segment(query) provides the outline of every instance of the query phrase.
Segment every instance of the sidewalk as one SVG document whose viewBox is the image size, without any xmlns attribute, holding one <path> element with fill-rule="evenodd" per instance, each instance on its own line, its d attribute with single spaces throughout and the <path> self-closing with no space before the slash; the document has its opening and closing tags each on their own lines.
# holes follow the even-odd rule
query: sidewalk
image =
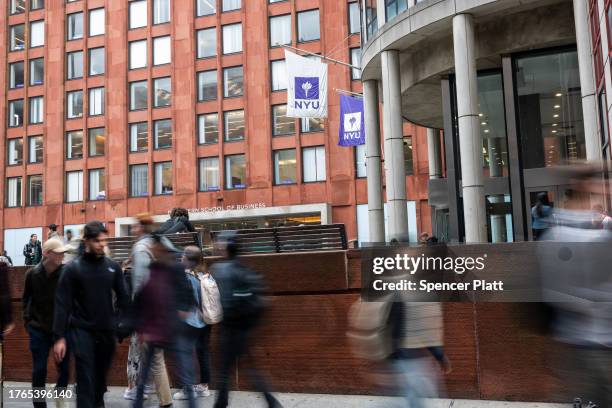
<svg viewBox="0 0 612 408">
<path fill-rule="evenodd" d="M 340 395 L 280 393 L 276 395 L 285 408 L 395 408 L 403 408 L 402 402 L 399 398 L 387 397 Z M 560 408 L 568 408 L 572 404 L 519 403 L 512 402 L 437 399 L 430 402 L 426 407 L 437 408 Z M 249 392 L 231 392 L 230 397 L 230 408 L 266 408 L 262 395 Z M 122 399 L 123 387 L 109 387 L 110 392 L 106 394 L 106 408 L 127 408 L 131 407 L 130 401 Z M 27 401 L 14 402 L 9 400 L 8 390 L 15 387 L 28 387 L 26 383 L 19 383 L 5 382 L 4 393 L 4 408 L 23 408 L 32 406 L 31 402 Z M 214 392 L 210 397 L 198 399 L 198 408 L 212 408 L 214 401 Z M 158 407 L 155 397 L 151 396 L 152 398 L 145 402 L 145 407 Z M 184 402 L 175 402 L 174 408 L 183 408 L 187 406 Z M 76 407 L 75 402 L 66 404 L 66 408 Z M 48 403 L 49 408 L 53 408 L 54 404 Z"/>
</svg>

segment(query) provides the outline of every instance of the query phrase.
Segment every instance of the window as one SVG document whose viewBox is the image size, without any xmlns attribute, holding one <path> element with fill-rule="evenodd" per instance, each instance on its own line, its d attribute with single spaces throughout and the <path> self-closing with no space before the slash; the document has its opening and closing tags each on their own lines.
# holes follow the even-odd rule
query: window
<svg viewBox="0 0 612 408">
<path fill-rule="evenodd" d="M 273 136 L 286 135 L 295 133 L 295 122 L 294 118 L 287 117 L 287 105 L 285 104 L 283 105 L 277 105 L 272 107 L 272 124 Z"/>
<path fill-rule="evenodd" d="M 147 109 L 148 105 L 148 91 L 147 80 L 143 81 L 134 82 L 130 83 L 130 110 L 134 110 Z"/>
<path fill-rule="evenodd" d="M 161 163 L 154 163 L 154 194 L 158 195 L 173 194 L 172 171 L 172 162 L 165 162 Z"/>
<path fill-rule="evenodd" d="M 7 183 L 6 206 L 9 207 L 20 207 L 22 204 L 22 191 L 21 193 L 22 185 L 22 177 L 12 177 L 7 179 Z"/>
<path fill-rule="evenodd" d="M 25 12 L 25 0 L 10 0 L 10 3 L 9 12 L 11 15 L 16 14 L 20 14 Z"/>
<path fill-rule="evenodd" d="M 356 177 L 361 178 L 367 177 L 366 160 L 366 149 L 365 144 L 361 145 L 357 145 L 355 148 L 355 157 L 356 173 Z"/>
<path fill-rule="evenodd" d="M 198 101 L 216 100 L 217 95 L 217 70 L 198 72 Z"/>
<path fill-rule="evenodd" d="M 208 28 L 208 29 L 197 30 L 197 58 L 205 58 L 212 57 L 216 55 L 216 28 Z"/>
<path fill-rule="evenodd" d="M 199 143 L 202 144 L 218 143 L 219 132 L 218 121 L 218 113 L 209 113 L 211 114 L 198 115 L 198 125 Z"/>
<path fill-rule="evenodd" d="M 66 159 L 83 159 L 83 131 L 80 130 L 76 131 L 66 132 Z"/>
<path fill-rule="evenodd" d="M 300 133 L 320 132 L 324 131 L 324 118 L 301 118 L 300 121 Z"/>
<path fill-rule="evenodd" d="M 307 11 L 297 13 L 298 33 L 298 42 L 304 42 L 318 40 L 320 39 L 319 9 Z"/>
<path fill-rule="evenodd" d="M 215 4 L 216 0 L 197 0 L 196 6 L 197 8 L 197 15 L 198 17 L 207 15 L 211 15 L 216 13 L 216 9 Z"/>
<path fill-rule="evenodd" d="M 23 60 L 18 62 L 12 63 L 9 66 L 9 89 L 22 88 L 24 85 L 24 64 Z"/>
<path fill-rule="evenodd" d="M 271 81 L 272 91 L 279 91 L 287 89 L 287 84 L 286 67 L 285 60 L 279 60 L 271 62 Z"/>
<path fill-rule="evenodd" d="M 104 115 L 105 95 L 105 87 L 100 87 L 98 88 L 93 88 L 89 89 L 89 116 Z"/>
<path fill-rule="evenodd" d="M 43 182 L 42 175 L 32 175 L 28 177 L 27 194 L 27 206 L 33 206 L 42 205 L 43 201 Z"/>
<path fill-rule="evenodd" d="M 30 60 L 29 81 L 30 86 L 40 85 L 44 83 L 44 58 L 38 58 L 36 59 Z"/>
<path fill-rule="evenodd" d="M 158 37 L 153 39 L 153 65 L 158 65 L 169 64 L 171 61 L 171 40 L 170 36 L 165 36 L 163 37 Z"/>
<path fill-rule="evenodd" d="M 153 102 L 154 107 L 165 107 L 171 105 L 171 97 L 172 93 L 171 88 L 171 77 L 160 78 L 154 79 L 153 84 L 154 85 L 153 92 Z"/>
<path fill-rule="evenodd" d="M 157 149 L 170 148 L 172 145 L 172 121 L 169 119 L 160 120 L 154 121 L 154 148 Z"/>
<path fill-rule="evenodd" d="M 35 10 L 44 8 L 44 0 L 30 0 L 30 10 Z"/>
<path fill-rule="evenodd" d="M 210 157 L 208 158 L 203 158 L 199 159 L 199 191 L 218 191 L 220 188 L 219 157 Z"/>
<path fill-rule="evenodd" d="M 67 58 L 67 79 L 75 79 L 83 77 L 83 51 L 77 51 L 68 53 Z"/>
<path fill-rule="evenodd" d="M 142 68 L 147 66 L 147 40 L 136 41 L 130 42 L 130 57 L 129 69 L 135 69 Z"/>
<path fill-rule="evenodd" d="M 153 0 L 153 24 L 159 24 L 168 23 L 170 20 L 170 0 Z"/>
<path fill-rule="evenodd" d="M 39 21 L 31 22 L 30 25 L 30 34 L 29 32 L 30 40 L 30 47 L 32 48 L 37 47 L 44 46 L 44 40 L 45 36 L 44 29 L 45 24 L 43 19 Z"/>
<path fill-rule="evenodd" d="M 24 24 L 15 25 L 10 27 L 10 42 L 9 46 L 10 50 L 11 51 L 25 50 L 25 28 Z"/>
<path fill-rule="evenodd" d="M 83 200 L 83 170 L 79 171 L 72 171 L 66 173 L 66 202 L 77 202 Z"/>
<path fill-rule="evenodd" d="M 291 14 L 278 16 L 270 17 L 270 46 L 273 47 L 287 44 L 291 44 L 292 40 L 291 21 Z"/>
<path fill-rule="evenodd" d="M 361 49 L 359 48 L 353 48 L 350 50 L 351 60 L 351 65 L 355 66 L 356 67 L 360 67 Z M 361 72 L 360 69 L 355 68 L 351 68 L 351 79 L 354 80 L 359 80 L 361 76 Z"/>
<path fill-rule="evenodd" d="M 89 171 L 89 200 L 103 200 L 106 198 L 105 187 L 105 169 L 94 169 Z"/>
<path fill-rule="evenodd" d="M 130 152 L 146 152 L 148 149 L 148 126 L 147 122 L 136 123 L 130 124 Z"/>
<path fill-rule="evenodd" d="M 68 92 L 66 100 L 67 104 L 67 109 L 66 107 L 67 114 L 67 118 L 71 119 L 74 118 L 79 118 L 83 116 L 83 91 L 79 90 L 77 91 Z"/>
<path fill-rule="evenodd" d="M 28 138 L 28 162 L 32 164 L 35 163 L 41 163 L 43 160 L 43 136 L 32 136 Z"/>
<path fill-rule="evenodd" d="M 230 111 L 224 113 L 224 119 L 225 141 L 236 141 L 244 139 L 244 110 L 238 110 L 236 111 Z"/>
<path fill-rule="evenodd" d="M 235 53 L 242 52 L 242 27 L 241 23 L 236 24 L 232 24 L 223 26 L 223 54 L 230 54 Z"/>
<path fill-rule="evenodd" d="M 89 49 L 89 75 L 91 76 L 100 75 L 104 74 L 105 70 L 105 49 L 103 47 L 99 48 Z"/>
<path fill-rule="evenodd" d="M 241 8 L 241 0 L 222 0 L 222 11 L 225 12 L 235 10 L 237 10 Z"/>
<path fill-rule="evenodd" d="M 23 142 L 21 138 L 16 139 L 9 139 L 8 142 L 7 157 L 7 161 L 9 166 L 18 165 L 22 164 L 23 160 Z"/>
<path fill-rule="evenodd" d="M 241 189 L 246 187 L 246 160 L 244 154 L 239 154 L 237 155 L 231 155 L 225 157 L 225 169 L 226 189 Z"/>
<path fill-rule="evenodd" d="M 317 146 L 315 147 L 307 147 L 302 149 L 302 166 L 303 182 L 318 182 L 326 180 L 326 171 L 325 146 Z"/>
<path fill-rule="evenodd" d="M 139 197 L 148 196 L 148 164 L 130 165 L 130 197 Z"/>
<path fill-rule="evenodd" d="M 23 113 L 24 103 L 23 99 L 16 100 L 10 101 L 9 100 L 8 119 L 8 127 L 17 127 L 22 126 L 23 122 Z"/>
<path fill-rule="evenodd" d="M 243 67 L 242 66 L 238 67 L 226 68 L 223 70 L 224 78 L 224 97 L 235 97 L 243 95 Z"/>
<path fill-rule="evenodd" d="M 408 8 L 407 0 L 385 0 L 386 11 L 385 14 L 386 20 L 387 22 L 391 20 Z"/>
<path fill-rule="evenodd" d="M 101 156 L 105 155 L 105 128 L 101 127 L 102 128 L 93 128 L 88 130 L 88 148 L 90 157 Z"/>
<path fill-rule="evenodd" d="M 133 1 L 129 3 L 129 28 L 133 29 L 147 26 L 148 15 L 147 4 L 147 0 L 139 0 L 137 1 Z"/>
<path fill-rule="evenodd" d="M 89 10 L 89 36 L 91 37 L 105 34 L 105 8 L 98 8 L 100 9 Z"/>
<path fill-rule="evenodd" d="M 276 185 L 289 184 L 295 184 L 297 181 L 296 149 L 286 149 L 284 150 L 280 150 L 274 151 L 274 167 L 275 183 Z"/>
<path fill-rule="evenodd" d="M 405 175 L 409 175 L 413 174 L 413 170 L 412 141 L 412 137 L 404 137 L 403 141 L 404 155 Z"/>
<path fill-rule="evenodd" d="M 349 10 L 349 34 L 359 34 L 361 27 L 361 18 L 359 9 L 359 5 L 356 1 L 348 4 Z"/>
<path fill-rule="evenodd" d="M 72 40 L 79 39 L 83 38 L 83 12 L 75 13 L 67 15 L 67 38 L 69 41 Z"/>
</svg>

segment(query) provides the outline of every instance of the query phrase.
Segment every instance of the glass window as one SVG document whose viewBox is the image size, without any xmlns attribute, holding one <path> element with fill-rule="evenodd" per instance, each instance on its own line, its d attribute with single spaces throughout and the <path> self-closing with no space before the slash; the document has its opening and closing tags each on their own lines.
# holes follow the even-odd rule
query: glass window
<svg viewBox="0 0 612 408">
<path fill-rule="evenodd" d="M 360 67 L 361 49 L 359 48 L 353 48 L 350 50 L 351 58 L 351 65 L 355 66 L 356 67 Z M 351 68 L 351 79 L 354 80 L 359 80 L 361 77 L 361 73 L 360 69 L 355 68 Z"/>
<path fill-rule="evenodd" d="M 136 123 L 130 124 L 130 152 L 146 152 L 148 149 L 148 126 L 147 122 Z"/>
<path fill-rule="evenodd" d="M 165 107 L 171 105 L 171 97 L 172 93 L 171 88 L 171 77 L 166 77 L 162 78 L 158 78 L 154 79 L 153 83 L 154 87 L 153 92 L 153 97 L 154 107 Z"/>
<path fill-rule="evenodd" d="M 153 39 L 153 65 L 158 65 L 169 64 L 171 61 L 171 40 L 170 36 L 165 36 L 163 37 L 158 37 Z"/>
<path fill-rule="evenodd" d="M 223 69 L 224 79 L 224 97 L 235 97 L 243 95 L 243 66 L 227 68 Z"/>
<path fill-rule="evenodd" d="M 601 146 L 605 148 L 606 144 L 609 143 L 609 128 L 607 118 L 607 100 L 604 86 L 599 93 L 598 98 L 598 104 L 599 122 L 601 142 Z M 612 6 L 611 8 L 608 10 L 612 10 Z"/>
<path fill-rule="evenodd" d="M 197 15 L 198 17 L 207 15 L 211 15 L 216 13 L 216 9 L 215 4 L 216 0 L 197 0 L 196 3 L 197 10 Z"/>
<path fill-rule="evenodd" d="M 365 7 L 366 29 L 366 33 L 368 39 L 372 37 L 378 30 L 377 15 L 377 0 L 365 0 Z"/>
<path fill-rule="evenodd" d="M 83 200 L 83 170 L 79 171 L 72 171 L 66 173 L 66 202 L 77 202 Z"/>
<path fill-rule="evenodd" d="M 198 100 L 200 101 L 215 100 L 217 96 L 217 70 L 198 72 Z"/>
<path fill-rule="evenodd" d="M 154 121 L 154 148 L 157 149 L 170 148 L 172 145 L 172 123 L 171 119 L 160 120 Z"/>
<path fill-rule="evenodd" d="M 20 207 L 22 204 L 22 177 L 12 177 L 7 179 L 7 183 L 6 206 L 9 207 Z"/>
<path fill-rule="evenodd" d="M 130 165 L 130 197 L 137 197 L 148 196 L 148 164 Z"/>
<path fill-rule="evenodd" d="M 8 118 L 8 127 L 18 127 L 23 125 L 23 116 L 24 102 L 22 98 L 18 100 L 9 101 Z"/>
<path fill-rule="evenodd" d="M 75 79 L 83 77 L 83 51 L 77 51 L 75 52 L 71 52 L 67 54 L 67 79 Z"/>
<path fill-rule="evenodd" d="M 573 160 L 584 159 L 586 155 L 577 54 L 575 50 L 539 55 L 533 55 L 517 58 L 515 62 L 516 85 L 519 128 L 524 169 L 547 167 L 563 164 Z"/>
<path fill-rule="evenodd" d="M 145 40 L 136 41 L 130 42 L 130 58 L 129 69 L 135 69 L 142 68 L 147 66 L 147 41 Z"/>
<path fill-rule="evenodd" d="M 70 40 L 80 39 L 83 38 L 83 15 L 82 11 L 77 13 L 69 14 L 67 17 L 67 39 Z"/>
<path fill-rule="evenodd" d="M 137 1 L 131 1 L 129 4 L 129 28 L 133 29 L 147 26 L 148 15 L 147 0 L 139 0 Z"/>
<path fill-rule="evenodd" d="M 287 116 L 287 104 L 281 105 L 276 105 L 272 107 L 272 121 L 273 135 L 275 136 L 292 134 L 295 133 L 295 119 Z"/>
<path fill-rule="evenodd" d="M 359 9 L 359 5 L 357 2 L 349 3 L 349 34 L 359 34 L 361 27 L 361 18 Z"/>
<path fill-rule="evenodd" d="M 274 47 L 280 45 L 291 44 L 292 40 L 291 21 L 291 14 L 278 16 L 270 17 L 270 46 Z"/>
<path fill-rule="evenodd" d="M 20 14 L 25 12 L 25 0 L 10 0 L 9 12 L 11 15 L 16 14 Z"/>
<path fill-rule="evenodd" d="M 161 163 L 154 163 L 154 194 L 158 195 L 173 194 L 172 171 L 172 162 L 165 162 Z"/>
<path fill-rule="evenodd" d="M 105 73 L 105 49 L 103 47 L 99 48 L 89 49 L 89 75 L 91 76 L 100 75 Z"/>
<path fill-rule="evenodd" d="M 244 110 L 238 110 L 234 111 L 224 112 L 224 119 L 225 141 L 236 141 L 244 139 Z"/>
<path fill-rule="evenodd" d="M 44 30 L 45 24 L 43 19 L 39 21 L 31 22 L 30 25 L 30 47 L 37 47 L 44 46 L 44 42 L 45 36 Z"/>
<path fill-rule="evenodd" d="M 405 175 L 413 175 L 413 166 L 412 137 L 404 137 L 403 140 L 404 155 Z"/>
<path fill-rule="evenodd" d="M 83 116 L 83 91 L 81 90 L 69 92 L 68 91 L 66 99 L 67 107 L 66 105 L 67 118 L 71 119 L 72 118 L 79 118 Z"/>
<path fill-rule="evenodd" d="M 32 206 L 42 205 L 43 201 L 43 182 L 42 175 L 32 175 L 28 176 L 27 199 L 27 205 Z"/>
<path fill-rule="evenodd" d="M 198 121 L 199 143 L 202 144 L 218 143 L 219 134 L 218 117 L 218 113 L 212 113 L 208 114 L 198 115 Z"/>
<path fill-rule="evenodd" d="M 387 22 L 391 20 L 408 8 L 407 0 L 385 0 L 386 12 L 385 14 Z"/>
<path fill-rule="evenodd" d="M 300 118 L 300 129 L 301 133 L 320 132 L 324 131 L 324 118 Z"/>
<path fill-rule="evenodd" d="M 28 138 L 29 140 L 29 144 L 28 149 L 29 147 L 28 155 L 29 153 L 28 162 L 31 163 L 41 163 L 43 160 L 43 136 L 32 136 Z"/>
<path fill-rule="evenodd" d="M 225 169 L 226 189 L 241 189 L 246 187 L 246 160 L 244 154 L 239 154 L 237 155 L 230 155 L 225 157 Z"/>
<path fill-rule="evenodd" d="M 223 54 L 230 54 L 235 53 L 242 52 L 242 24 L 240 23 L 223 26 Z"/>
<path fill-rule="evenodd" d="M 147 109 L 148 105 L 148 91 L 147 80 L 143 81 L 134 82 L 130 83 L 130 110 L 134 110 Z"/>
<path fill-rule="evenodd" d="M 25 28 L 24 24 L 15 25 L 10 27 L 10 42 L 9 46 L 10 50 L 11 51 L 25 50 Z"/>
<path fill-rule="evenodd" d="M 30 0 L 30 10 L 35 10 L 44 8 L 44 0 Z"/>
<path fill-rule="evenodd" d="M 44 58 L 38 58 L 36 59 L 30 60 L 29 82 L 30 86 L 40 85 L 44 83 Z"/>
<path fill-rule="evenodd" d="M 237 10 L 241 8 L 241 0 L 222 0 L 222 11 L 224 12 L 228 11 Z"/>
<path fill-rule="evenodd" d="M 216 55 L 216 28 L 208 28 L 208 29 L 197 30 L 197 58 L 205 58 L 212 57 Z"/>
<path fill-rule="evenodd" d="M 83 159 L 83 133 L 82 129 L 77 131 L 66 132 L 66 159 Z"/>
<path fill-rule="evenodd" d="M 89 171 L 89 200 L 103 200 L 106 198 L 105 187 L 105 169 L 94 169 Z"/>
<path fill-rule="evenodd" d="M 9 89 L 22 88 L 24 85 L 24 62 L 22 61 L 9 64 Z"/>
<path fill-rule="evenodd" d="M 105 128 L 101 127 L 102 128 L 93 128 L 88 130 L 88 143 L 89 155 L 90 157 L 99 156 L 103 156 L 105 153 Z"/>
<path fill-rule="evenodd" d="M 100 87 L 98 88 L 93 88 L 89 90 L 89 115 L 91 116 L 100 115 L 104 115 L 105 93 L 105 87 Z"/>
<path fill-rule="evenodd" d="M 356 173 L 356 177 L 361 178 L 367 177 L 366 160 L 366 151 L 365 144 L 361 145 L 357 145 L 355 148 L 355 157 Z"/>
<path fill-rule="evenodd" d="M 315 147 L 307 147 L 302 149 L 302 164 L 303 182 L 317 182 L 326 180 L 326 171 L 325 146 L 317 146 Z"/>
<path fill-rule="evenodd" d="M 287 149 L 281 150 L 274 151 L 274 165 L 275 183 L 276 185 L 287 184 L 293 184 L 297 182 L 297 174 L 296 153 L 296 149 Z"/>
<path fill-rule="evenodd" d="M 319 9 L 307 11 L 297 13 L 298 29 L 298 42 L 304 42 L 318 40 L 320 39 Z"/>
<path fill-rule="evenodd" d="M 7 160 L 9 166 L 18 165 L 22 164 L 23 160 L 23 142 L 21 138 L 16 139 L 8 139 Z"/>
<path fill-rule="evenodd" d="M 170 21 L 170 0 L 153 0 L 153 24 L 159 24 L 166 23 Z"/>
<path fill-rule="evenodd" d="M 208 158 L 201 158 L 199 161 L 199 191 L 218 191 L 220 188 L 219 157 L 210 157 Z"/>
<path fill-rule="evenodd" d="M 90 10 L 89 13 L 89 36 L 94 36 L 103 35 L 105 32 L 105 8 L 98 8 L 100 9 Z"/>
<path fill-rule="evenodd" d="M 271 61 L 271 81 L 272 91 L 279 91 L 287 89 L 287 82 L 286 67 L 285 60 Z"/>
</svg>

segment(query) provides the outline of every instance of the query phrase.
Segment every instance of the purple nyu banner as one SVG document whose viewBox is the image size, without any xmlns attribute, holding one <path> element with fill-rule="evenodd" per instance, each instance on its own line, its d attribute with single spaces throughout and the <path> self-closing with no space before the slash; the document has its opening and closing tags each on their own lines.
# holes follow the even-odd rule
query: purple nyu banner
<svg viewBox="0 0 612 408">
<path fill-rule="evenodd" d="M 355 146 L 365 144 L 364 110 L 363 99 L 344 95 L 340 95 L 340 109 L 339 146 Z"/>
</svg>

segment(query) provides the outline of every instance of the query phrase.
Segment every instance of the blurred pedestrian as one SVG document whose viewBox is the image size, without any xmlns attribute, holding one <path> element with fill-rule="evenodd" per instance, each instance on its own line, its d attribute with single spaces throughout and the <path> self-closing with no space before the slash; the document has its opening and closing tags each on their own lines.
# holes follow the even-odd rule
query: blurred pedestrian
<svg viewBox="0 0 612 408">
<path fill-rule="evenodd" d="M 189 215 L 188 211 L 184 208 L 179 207 L 172 210 L 170 214 L 170 218 L 159 228 L 154 232 L 157 234 L 171 234 L 178 233 L 197 232 L 197 231 L 189 219 Z M 200 242 L 199 235 L 197 235 L 196 240 L 197 246 L 201 246 Z"/>
<path fill-rule="evenodd" d="M 54 326 L 55 343 L 54 350 L 56 361 L 61 362 L 66 358 L 67 343 L 69 343 L 76 360 L 77 408 L 93 408 L 104 407 L 107 374 L 111 364 L 116 344 L 115 332 L 116 326 L 116 306 L 120 315 L 128 315 L 130 300 L 123 279 L 122 271 L 118 264 L 104 255 L 108 231 L 101 222 L 93 221 L 85 225 L 83 235 L 84 252 L 66 266 L 60 278 L 56 296 Z"/>
<path fill-rule="evenodd" d="M 551 224 L 552 206 L 549 200 L 547 192 L 541 192 L 537 194 L 536 203 L 531 210 L 533 240 L 537 241 L 542 239 L 542 237 Z"/>
<path fill-rule="evenodd" d="M 12 309 L 9 284 L 8 279 L 8 270 L 9 272 L 8 264 L 0 261 L 0 401 L 3 401 L 3 373 L 2 369 L 3 357 L 3 340 L 5 336 L 11 333 L 14 327 L 12 316 Z"/>
<path fill-rule="evenodd" d="M 38 239 L 37 234 L 31 234 L 30 239 L 25 245 L 23 250 L 23 254 L 25 258 L 25 265 L 37 265 L 40 261 L 42 257 L 42 248 L 41 243 Z"/>
<path fill-rule="evenodd" d="M 13 266 L 13 262 L 11 258 L 8 254 L 6 250 L 3 250 L 2 253 L 2 257 L 6 258 L 6 262 L 7 261 L 9 266 Z"/>
<path fill-rule="evenodd" d="M 66 264 L 70 262 L 77 257 L 79 253 L 79 249 L 81 245 L 82 241 L 81 237 L 79 235 L 78 237 L 74 235 L 72 230 L 68 228 L 64 239 L 64 243 L 68 249 L 64 258 L 64 263 Z"/>
<path fill-rule="evenodd" d="M 47 239 L 56 238 L 62 239 L 61 234 L 60 235 L 57 231 L 58 226 L 55 224 L 53 223 L 48 226 L 48 230 L 49 229 L 47 236 Z"/>
<path fill-rule="evenodd" d="M 595 204 L 592 209 L 593 213 L 593 220 L 592 218 L 593 227 L 597 229 L 604 229 L 608 230 L 612 229 L 612 217 L 610 217 L 601 204 Z"/>
</svg>

